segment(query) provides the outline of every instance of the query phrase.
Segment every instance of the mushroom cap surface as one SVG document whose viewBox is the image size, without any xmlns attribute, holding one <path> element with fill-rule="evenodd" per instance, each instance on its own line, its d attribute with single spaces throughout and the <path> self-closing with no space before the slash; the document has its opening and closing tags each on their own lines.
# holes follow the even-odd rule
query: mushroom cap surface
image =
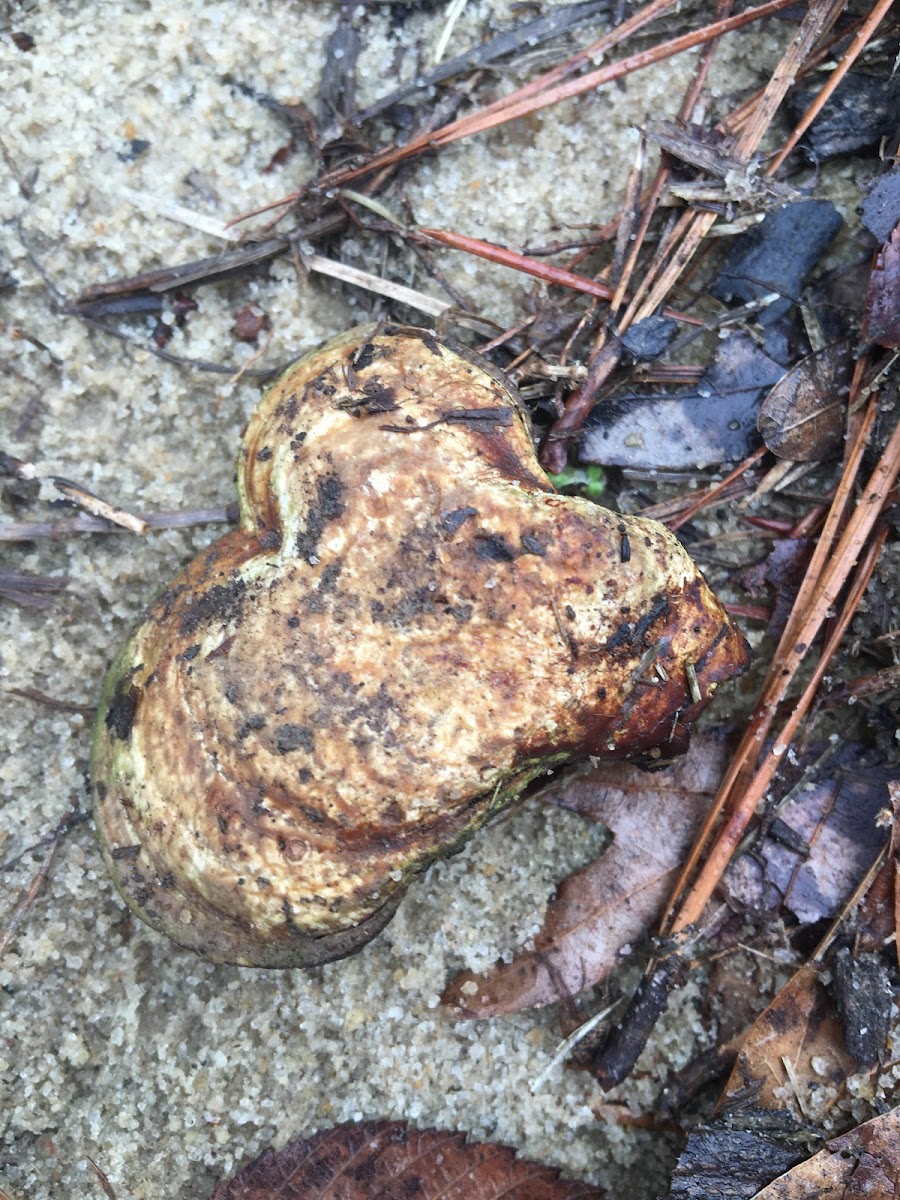
<svg viewBox="0 0 900 1200">
<path fill-rule="evenodd" d="M 106 862 L 127 903 L 150 925 L 212 960 L 263 966 L 311 965 L 353 953 L 385 925 L 412 879 L 553 768 L 589 756 L 665 761 L 685 748 L 690 726 L 717 685 L 747 663 L 747 647 L 677 539 L 660 524 L 557 494 L 537 463 L 525 409 L 510 382 L 482 358 L 420 329 L 368 327 L 352 331 L 298 360 L 269 388 L 245 430 L 239 464 L 240 526 L 213 543 L 156 597 L 108 675 L 97 719 L 92 756 L 95 817 Z"/>
</svg>

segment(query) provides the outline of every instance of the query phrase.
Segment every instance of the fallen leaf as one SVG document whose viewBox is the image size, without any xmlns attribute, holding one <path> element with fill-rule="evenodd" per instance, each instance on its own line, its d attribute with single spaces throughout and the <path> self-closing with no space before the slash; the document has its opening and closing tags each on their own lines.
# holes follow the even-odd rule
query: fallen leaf
<svg viewBox="0 0 900 1200">
<path fill-rule="evenodd" d="M 757 421 L 757 427 L 768 449 L 781 458 L 803 462 L 827 460 L 835 454 L 842 444 L 844 432 L 844 417 L 850 374 L 850 343 L 842 339 L 801 360 L 778 381 L 762 402 Z"/>
<path fill-rule="evenodd" d="M 405 1197 L 423 1200 L 599 1200 L 603 1192 L 589 1184 L 561 1180 L 556 1169 L 516 1158 L 514 1150 L 492 1143 L 467 1143 L 463 1133 L 410 1129 L 404 1122 L 366 1122 L 341 1124 L 306 1139 L 295 1140 L 277 1152 L 268 1150 L 238 1171 L 233 1178 L 219 1183 L 208 1200 L 333 1200 L 400 1200 Z"/>
<path fill-rule="evenodd" d="M 464 970 L 447 985 L 442 1001 L 467 1018 L 495 1016 L 564 999 L 599 981 L 618 965 L 622 955 L 659 916 L 671 890 L 674 874 L 691 844 L 719 783 L 727 754 L 723 740 L 698 733 L 688 754 L 669 768 L 651 774 L 631 766 L 607 764 L 557 781 L 540 795 L 543 802 L 557 805 L 608 826 L 615 839 L 599 859 L 563 881 L 549 905 L 542 930 L 531 949 L 508 963 L 499 962 L 483 976 Z"/>
<path fill-rule="evenodd" d="M 797 971 L 748 1030 L 720 1102 L 720 1108 L 745 1094 L 753 1094 L 760 1109 L 787 1110 L 802 1123 L 809 1122 L 812 1108 L 820 1106 L 823 1087 L 839 1088 L 856 1067 L 845 1048 L 842 1031 L 833 1003 L 821 979 L 821 968 L 810 962 Z"/>
<path fill-rule="evenodd" d="M 889 137 L 895 128 L 897 107 L 900 102 L 900 80 L 890 72 L 882 75 L 861 71 L 851 71 L 844 78 L 826 102 L 804 139 L 810 150 L 810 157 L 817 162 L 875 145 L 884 137 Z M 791 106 L 797 118 L 805 112 L 816 96 L 815 91 L 799 88 L 792 93 Z"/>
<path fill-rule="evenodd" d="M 855 948 L 843 947 L 834 955 L 832 991 L 841 1021 L 847 1048 L 856 1065 L 856 1071 L 872 1068 L 880 1062 L 888 1042 L 893 995 L 890 973 L 880 954 L 858 954 Z"/>
<path fill-rule="evenodd" d="M 888 830 L 880 819 L 881 810 L 891 808 L 888 788 L 899 772 L 873 764 L 862 747 L 850 742 L 841 748 L 794 791 L 769 827 L 769 833 L 760 844 L 731 864 L 724 878 L 724 888 L 731 901 L 758 914 L 785 906 L 803 925 L 836 916 L 867 871 L 888 838 Z"/>
<path fill-rule="evenodd" d="M 778 298 L 761 309 L 756 320 L 764 326 L 773 323 L 788 312 L 802 292 L 804 280 L 842 226 L 842 218 L 832 203 L 824 200 L 802 200 L 785 205 L 767 214 L 763 221 L 735 237 L 721 271 L 709 290 L 712 295 L 726 302 L 736 301 L 741 304 L 763 300 L 775 292 Z"/>
<path fill-rule="evenodd" d="M 895 169 L 877 178 L 858 210 L 862 223 L 877 240 L 880 245 L 886 242 L 894 229 L 900 222 L 900 169 Z"/>
<path fill-rule="evenodd" d="M 877 255 L 872 269 L 860 340 L 891 348 L 900 347 L 900 306 L 897 301 L 900 294 L 900 225 L 898 225 Z"/>
<path fill-rule="evenodd" d="M 900 1192 L 900 1110 L 894 1109 L 828 1142 L 824 1149 L 756 1193 L 752 1200 L 848 1200 L 865 1197 L 869 1200 L 893 1200 Z"/>
<path fill-rule="evenodd" d="M 741 459 L 758 444 L 756 425 L 760 396 L 783 376 L 784 368 L 758 348 L 748 336 L 732 335 L 720 344 L 715 359 L 696 386 L 665 395 L 643 393 L 609 397 L 594 409 L 581 442 L 579 462 L 644 469 L 693 469 Z"/>
<path fill-rule="evenodd" d="M 774 605 L 766 630 L 767 636 L 779 636 L 786 624 L 810 559 L 814 545 L 812 539 L 798 538 L 783 538 L 773 541 L 769 552 L 763 560 L 743 570 L 740 575 L 740 581 L 754 599 L 761 595 L 768 586 L 774 591 Z"/>
</svg>

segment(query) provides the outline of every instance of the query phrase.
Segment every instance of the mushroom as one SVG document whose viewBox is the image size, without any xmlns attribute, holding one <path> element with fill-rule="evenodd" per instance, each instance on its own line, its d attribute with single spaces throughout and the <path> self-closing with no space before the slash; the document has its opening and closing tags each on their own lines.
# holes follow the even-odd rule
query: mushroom
<svg viewBox="0 0 900 1200">
<path fill-rule="evenodd" d="M 679 542 L 660 524 L 558 494 L 538 465 L 525 410 L 511 382 L 479 355 L 421 329 L 371 326 L 351 331 L 297 361 L 269 388 L 245 430 L 239 464 L 240 524 L 201 553 L 154 600 L 107 676 L 91 750 L 94 812 L 106 864 L 128 905 L 151 926 L 213 961 L 272 967 L 315 965 L 355 952 L 385 926 L 412 880 L 436 859 L 459 849 L 477 829 L 551 770 L 587 757 L 635 759 L 658 765 L 686 748 L 689 728 L 719 683 L 743 670 L 747 647 Z"/>
</svg>

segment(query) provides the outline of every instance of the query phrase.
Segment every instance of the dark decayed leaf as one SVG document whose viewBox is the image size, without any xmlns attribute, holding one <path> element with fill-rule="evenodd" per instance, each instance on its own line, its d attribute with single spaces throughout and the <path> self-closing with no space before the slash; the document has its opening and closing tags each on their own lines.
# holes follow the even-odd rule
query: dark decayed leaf
<svg viewBox="0 0 900 1200">
<path fill-rule="evenodd" d="M 774 594 L 774 603 L 766 631 L 767 636 L 780 636 L 791 612 L 797 592 L 805 574 L 814 544 L 811 539 L 799 538 L 782 538 L 772 542 L 770 550 L 765 559 L 743 570 L 740 575 L 740 581 L 754 600 L 770 588 Z"/>
<path fill-rule="evenodd" d="M 753 1200 L 860 1200 L 892 1200 L 900 1194 L 900 1109 L 893 1109 L 828 1142 L 824 1148 L 805 1162 L 801 1163 L 757 1193 Z"/>
<path fill-rule="evenodd" d="M 760 913 L 786 906 L 804 925 L 836 916 L 874 860 L 889 835 L 878 815 L 891 804 L 887 786 L 899 773 L 871 763 L 861 746 L 849 742 L 830 758 L 825 767 L 805 782 L 778 812 L 779 825 L 772 824 L 769 835 L 750 853 L 744 854 L 729 867 L 723 882 L 731 901 Z"/>
<path fill-rule="evenodd" d="M 858 1070 L 871 1068 L 879 1062 L 887 1044 L 893 996 L 890 976 L 886 965 L 880 956 L 873 954 L 861 954 L 844 946 L 835 956 L 832 989 L 842 1023 L 847 1049 L 856 1062 Z"/>
<path fill-rule="evenodd" d="M 885 347 L 894 348 L 900 347 L 900 226 L 898 226 L 876 256 L 871 275 L 861 336 L 863 342 L 872 342 Z"/>
<path fill-rule="evenodd" d="M 880 76 L 852 71 L 837 87 L 808 131 L 805 141 L 816 161 L 876 145 L 884 137 L 890 136 L 897 124 L 897 113 L 900 106 L 900 78 L 887 74 Z M 797 118 L 804 113 L 817 94 L 813 89 L 795 92 L 793 107 Z"/>
<path fill-rule="evenodd" d="M 756 427 L 759 400 L 764 389 L 770 388 L 784 375 L 784 368 L 756 347 L 751 338 L 735 334 L 720 343 L 715 360 L 695 387 L 664 396 L 650 394 L 610 397 L 595 408 L 582 439 L 579 458 L 580 462 L 645 469 L 684 470 L 739 460 L 759 443 Z"/>
<path fill-rule="evenodd" d="M 465 1134 L 433 1130 L 415 1131 L 401 1122 L 370 1122 L 359 1124 L 344 1124 L 291 1143 L 278 1152 L 267 1151 L 215 1188 L 209 1200 L 326 1200 L 475 1200 L 599 1200 L 602 1191 L 585 1183 L 560 1180 L 555 1169 L 517 1158 L 511 1149 L 491 1143 L 466 1143 Z"/>
<path fill-rule="evenodd" d="M 802 1157 L 795 1147 L 783 1144 L 775 1137 L 753 1130 L 732 1127 L 724 1123 L 714 1123 L 707 1126 L 699 1126 L 691 1131 L 672 1176 L 671 1187 L 667 1200 L 733 1200 L 752 1197 L 757 1190 L 795 1165 Z"/>
<path fill-rule="evenodd" d="M 656 359 L 664 352 L 678 327 L 676 321 L 661 314 L 654 314 L 637 323 L 630 326 L 622 336 L 622 346 L 635 360 L 648 361 Z"/>
<path fill-rule="evenodd" d="M 839 449 L 843 440 L 847 391 L 850 375 L 850 343 L 842 340 L 806 357 L 780 379 L 762 402 L 757 424 L 767 448 L 779 457 L 796 461 L 823 461 L 832 457 Z"/>
<path fill-rule="evenodd" d="M 658 916 L 671 890 L 674 874 L 691 843 L 716 790 L 727 754 L 723 741 L 697 733 L 688 754 L 663 771 L 651 773 L 617 763 L 576 774 L 551 785 L 540 798 L 608 826 L 615 838 L 602 857 L 563 881 L 548 908 L 544 924 L 532 951 L 526 951 L 509 963 L 499 962 L 483 976 L 463 971 L 449 983 L 442 1000 L 470 1018 L 498 1015 L 550 1003 L 574 995 L 603 978 L 618 965 L 622 951 L 641 937 Z"/>
<path fill-rule="evenodd" d="M 841 227 L 842 219 L 836 208 L 829 201 L 805 200 L 786 205 L 767 215 L 761 223 L 736 238 L 720 274 L 709 290 L 714 296 L 725 301 L 736 301 L 743 304 L 763 299 L 768 293 L 779 293 L 779 298 L 761 310 L 758 319 L 762 325 L 770 324 L 785 314 L 799 297 L 806 276 Z"/>
<path fill-rule="evenodd" d="M 879 244 L 886 243 L 894 229 L 900 222 L 900 167 L 895 169 L 879 177 L 858 209 L 862 223 L 876 239 Z"/>
</svg>

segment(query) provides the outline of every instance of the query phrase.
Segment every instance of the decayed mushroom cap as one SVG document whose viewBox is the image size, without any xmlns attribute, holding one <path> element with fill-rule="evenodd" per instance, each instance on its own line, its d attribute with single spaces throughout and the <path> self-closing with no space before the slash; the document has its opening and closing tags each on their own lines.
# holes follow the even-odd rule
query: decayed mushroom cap
<svg viewBox="0 0 900 1200">
<path fill-rule="evenodd" d="M 556 494 L 536 461 L 526 415 L 510 383 L 481 358 L 420 329 L 355 330 L 296 362 L 268 391 L 245 432 L 239 470 L 241 525 L 202 553 L 158 596 L 110 672 L 99 711 L 93 751 L 94 809 L 106 861 L 128 904 L 149 924 L 213 960 L 264 966 L 312 965 L 354 952 L 384 926 L 412 878 L 437 857 L 452 851 L 547 768 L 587 756 L 665 759 L 684 750 L 690 725 L 718 682 L 742 670 L 747 648 L 679 543 L 662 525 Z"/>
</svg>

